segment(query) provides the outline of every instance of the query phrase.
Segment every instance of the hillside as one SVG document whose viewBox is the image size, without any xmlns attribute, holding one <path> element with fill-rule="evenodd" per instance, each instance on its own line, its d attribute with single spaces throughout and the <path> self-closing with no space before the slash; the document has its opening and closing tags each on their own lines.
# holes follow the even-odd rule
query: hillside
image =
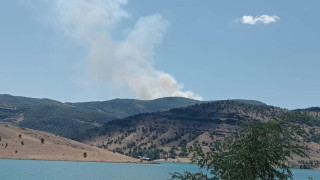
<svg viewBox="0 0 320 180">
<path fill-rule="evenodd" d="M 162 158 L 187 158 L 192 156 L 191 150 L 197 147 L 201 147 L 204 151 L 208 151 L 214 147 L 213 140 L 220 139 L 233 133 L 237 130 L 241 121 L 258 121 L 265 122 L 284 115 L 291 112 L 288 110 L 272 106 L 262 105 L 246 104 L 241 102 L 226 100 L 228 101 L 218 101 L 191 106 L 183 108 L 177 108 L 161 112 L 140 114 L 123 119 L 109 122 L 104 126 L 97 128 L 91 130 L 79 137 L 80 141 L 102 148 L 111 150 L 135 157 L 146 155 L 151 158 L 155 159 Z M 319 152 L 320 146 L 316 141 L 309 139 L 308 143 L 312 147 L 311 156 L 313 159 L 320 160 L 320 156 Z M 314 138 L 318 137 L 320 131 L 318 127 L 313 127 L 314 134 Z M 308 131 L 311 130 L 311 127 L 304 125 Z M 298 161 L 291 162 L 297 167 Z"/>
<path fill-rule="evenodd" d="M 78 140 L 104 148 L 134 155 L 134 152 L 154 145 L 158 148 L 163 150 L 162 156 L 170 155 L 169 152 L 172 148 L 196 146 L 201 146 L 205 149 L 209 150 L 213 145 L 209 142 L 218 137 L 222 137 L 235 131 L 241 121 L 246 120 L 250 120 L 267 121 L 288 112 L 288 110 L 271 106 L 246 104 L 239 102 L 227 100 L 228 101 L 218 101 L 200 104 L 183 108 L 177 108 L 166 111 L 141 114 L 118 120 L 112 121 L 101 127 L 93 129 L 82 135 L 78 136 Z"/>
<path fill-rule="evenodd" d="M 43 99 L 31 98 L 7 95 L 0 95 L 0 122 L 6 122 L 23 127 L 39 130 L 55 134 L 74 139 L 77 135 L 95 127 L 100 126 L 112 120 L 144 112 L 149 112 L 165 110 L 175 107 L 182 107 L 195 104 L 201 102 L 195 100 L 183 98 L 164 98 L 148 101 L 125 99 L 118 99 L 100 102 L 74 103 L 64 103 L 48 99 Z"/>
<path fill-rule="evenodd" d="M 81 161 L 88 161 L 111 162 L 139 162 L 139 160 L 132 158 L 116 153 L 94 147 L 81 143 L 68 139 L 51 134 L 39 131 L 22 128 L 11 125 L 7 123 L 0 123 L 0 159 L 26 159 L 49 160 Z M 44 139 L 42 144 L 41 139 Z"/>
<path fill-rule="evenodd" d="M 95 110 L 106 113 L 111 114 L 119 118 L 123 118 L 138 114 L 144 113 L 148 113 L 160 111 L 164 111 L 175 108 L 185 107 L 208 102 L 215 102 L 213 101 L 202 101 L 180 97 L 166 97 L 152 100 L 123 99 L 117 99 L 106 101 L 94 102 L 72 103 L 66 103 L 69 105 L 79 108 L 87 110 Z M 267 105 L 259 101 L 251 100 L 240 99 L 236 99 L 232 101 L 240 102 L 245 104 L 262 105 Z"/>
<path fill-rule="evenodd" d="M 301 109 L 292 110 L 295 112 L 303 112 L 308 113 L 308 114 L 317 118 L 320 118 L 320 107 L 309 107 L 311 108 Z"/>
<path fill-rule="evenodd" d="M 23 127 L 39 130 L 52 133 L 66 137 L 72 138 L 77 134 L 83 132 L 88 129 L 93 128 L 98 124 L 103 124 L 109 121 L 118 118 L 112 115 L 102 112 L 91 110 L 78 109 L 67 104 L 52 100 L 46 99 L 41 99 L 21 97 L 6 95 L 0 95 L 0 122 L 6 122 Z"/>
<path fill-rule="evenodd" d="M 0 122 L 6 122 L 23 127 L 39 130 L 51 133 L 73 139 L 77 138 L 78 135 L 83 133 L 90 129 L 101 126 L 109 121 L 127 117 L 136 114 L 161 111 L 165 111 L 169 109 L 189 106 L 202 103 L 204 102 L 180 97 L 169 97 L 152 100 L 119 99 L 97 102 L 69 103 L 63 103 L 56 100 L 32 98 L 7 95 L 0 95 Z M 249 104 L 264 104 L 258 101 L 245 100 L 235 100 Z"/>
</svg>

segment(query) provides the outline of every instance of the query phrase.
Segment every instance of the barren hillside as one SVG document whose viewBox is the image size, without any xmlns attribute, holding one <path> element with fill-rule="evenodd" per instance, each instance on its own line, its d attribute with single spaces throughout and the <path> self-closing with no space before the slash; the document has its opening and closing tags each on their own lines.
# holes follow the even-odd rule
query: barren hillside
<svg viewBox="0 0 320 180">
<path fill-rule="evenodd" d="M 5 123 L 0 123 L 0 158 L 5 159 L 25 159 L 48 160 L 55 160 L 78 161 L 88 161 L 111 162 L 139 162 L 139 160 L 116 153 L 94 147 L 62 137 L 47 133 L 39 131 L 22 128 L 18 127 Z"/>
</svg>

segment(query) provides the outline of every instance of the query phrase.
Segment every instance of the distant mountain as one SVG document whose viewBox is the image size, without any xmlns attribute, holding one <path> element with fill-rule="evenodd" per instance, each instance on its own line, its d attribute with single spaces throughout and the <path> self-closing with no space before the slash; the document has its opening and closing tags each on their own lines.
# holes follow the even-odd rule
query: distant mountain
<svg viewBox="0 0 320 180">
<path fill-rule="evenodd" d="M 308 112 L 312 112 L 319 113 L 320 111 L 320 107 L 309 107 L 311 108 L 300 109 L 292 110 L 295 111 L 299 111 Z"/>
<path fill-rule="evenodd" d="M 93 110 L 88 110 L 76 108 L 64 103 L 48 99 L 42 99 L 30 98 L 7 95 L 0 95 L 0 122 L 6 122 L 25 127 L 52 133 L 70 138 L 76 136 L 76 134 L 83 132 L 88 129 L 93 128 L 98 124 L 103 124 L 111 120 L 117 119 L 118 118 L 110 114 Z"/>
<path fill-rule="evenodd" d="M 202 102 L 185 98 L 174 97 L 157 99 L 148 101 L 129 99 L 117 99 L 108 101 L 98 102 L 70 103 L 63 103 L 58 101 L 47 99 L 43 99 L 23 97 L 7 95 L 0 95 L 0 122 L 8 122 L 20 126 L 52 133 L 71 138 L 73 138 L 89 129 L 102 125 L 110 121 L 136 114 L 147 112 L 162 111 L 177 107 L 183 107 Z"/>
<path fill-rule="evenodd" d="M 240 102 L 245 104 L 258 105 L 268 105 L 264 103 L 259 101 L 253 100 L 239 99 L 231 99 L 234 101 Z"/>
<path fill-rule="evenodd" d="M 94 102 L 72 103 L 67 103 L 67 104 L 83 109 L 96 110 L 108 113 L 118 117 L 119 118 L 123 118 L 134 115 L 144 113 L 155 112 L 160 111 L 164 111 L 175 108 L 191 106 L 197 104 L 208 102 L 215 102 L 213 101 L 202 101 L 191 99 L 180 97 L 166 97 L 153 100 L 147 100 L 125 99 L 117 99 L 106 101 Z M 235 101 L 240 102 L 245 104 L 260 105 L 267 105 L 259 101 L 239 99 L 235 99 L 231 101 Z"/>
<path fill-rule="evenodd" d="M 116 99 L 107 101 L 95 102 L 72 103 L 66 103 L 69 105 L 79 108 L 89 110 L 95 110 L 111 114 L 119 118 L 123 118 L 137 114 L 150 112 L 163 111 L 168 110 L 173 108 L 184 107 L 197 104 L 198 103 L 202 103 L 202 101 L 195 100 L 181 97 L 164 97 L 166 98 L 161 98 L 153 100 L 147 100 L 125 99 Z"/>
<path fill-rule="evenodd" d="M 119 119 L 138 114 L 162 111 L 166 111 L 173 108 L 185 107 L 203 103 L 202 101 L 179 97 L 168 97 L 152 100 L 119 99 L 98 102 L 64 103 L 49 99 L 44 99 L 5 95 L 0 95 L 0 122 L 8 122 L 20 126 L 52 133 L 70 138 L 74 138 L 90 129 L 101 126 L 109 121 Z M 234 100 L 249 104 L 260 104 L 264 105 L 264 103 L 248 100 Z"/>
</svg>

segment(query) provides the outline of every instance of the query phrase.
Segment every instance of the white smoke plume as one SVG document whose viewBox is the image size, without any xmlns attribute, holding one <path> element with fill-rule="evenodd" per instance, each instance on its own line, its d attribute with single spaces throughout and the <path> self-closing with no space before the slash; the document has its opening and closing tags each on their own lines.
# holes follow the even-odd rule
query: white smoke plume
<svg viewBox="0 0 320 180">
<path fill-rule="evenodd" d="M 129 87 L 132 92 L 141 99 L 152 99 L 169 96 L 178 96 L 196 99 L 201 99 L 203 98 L 190 91 L 183 91 L 183 85 L 178 83 L 171 75 L 155 69 L 153 64 L 155 53 L 155 46 L 161 42 L 164 33 L 169 23 L 159 14 L 139 18 L 133 27 L 122 40 L 115 40 L 112 36 L 112 32 L 115 26 L 125 19 L 131 16 L 123 7 L 128 3 L 127 0 L 55 0 L 53 5 L 54 9 L 54 14 L 58 19 L 58 24 L 64 30 L 65 34 L 85 44 L 89 49 L 88 61 L 99 79 L 106 82 L 110 82 L 117 87 Z"/>
</svg>

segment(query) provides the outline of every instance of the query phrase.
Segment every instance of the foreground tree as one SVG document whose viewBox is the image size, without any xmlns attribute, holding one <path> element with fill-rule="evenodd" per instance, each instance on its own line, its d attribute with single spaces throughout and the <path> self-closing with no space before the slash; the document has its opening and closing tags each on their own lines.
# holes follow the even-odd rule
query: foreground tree
<svg viewBox="0 0 320 180">
<path fill-rule="evenodd" d="M 266 123 L 256 122 L 249 122 L 242 124 L 240 132 L 215 143 L 215 151 L 204 153 L 201 151 L 196 151 L 196 156 L 194 160 L 201 168 L 205 168 L 210 172 L 210 177 L 206 174 L 201 172 L 193 174 L 194 173 L 186 172 L 184 174 L 176 173 L 172 174 L 172 179 L 191 180 L 259 180 L 257 179 L 266 180 L 278 179 L 285 180 L 293 177 L 289 168 L 288 159 L 292 159 L 294 154 L 301 157 L 308 157 L 308 148 L 297 141 L 306 134 L 302 127 L 294 124 L 286 120 L 275 120 Z"/>
</svg>

